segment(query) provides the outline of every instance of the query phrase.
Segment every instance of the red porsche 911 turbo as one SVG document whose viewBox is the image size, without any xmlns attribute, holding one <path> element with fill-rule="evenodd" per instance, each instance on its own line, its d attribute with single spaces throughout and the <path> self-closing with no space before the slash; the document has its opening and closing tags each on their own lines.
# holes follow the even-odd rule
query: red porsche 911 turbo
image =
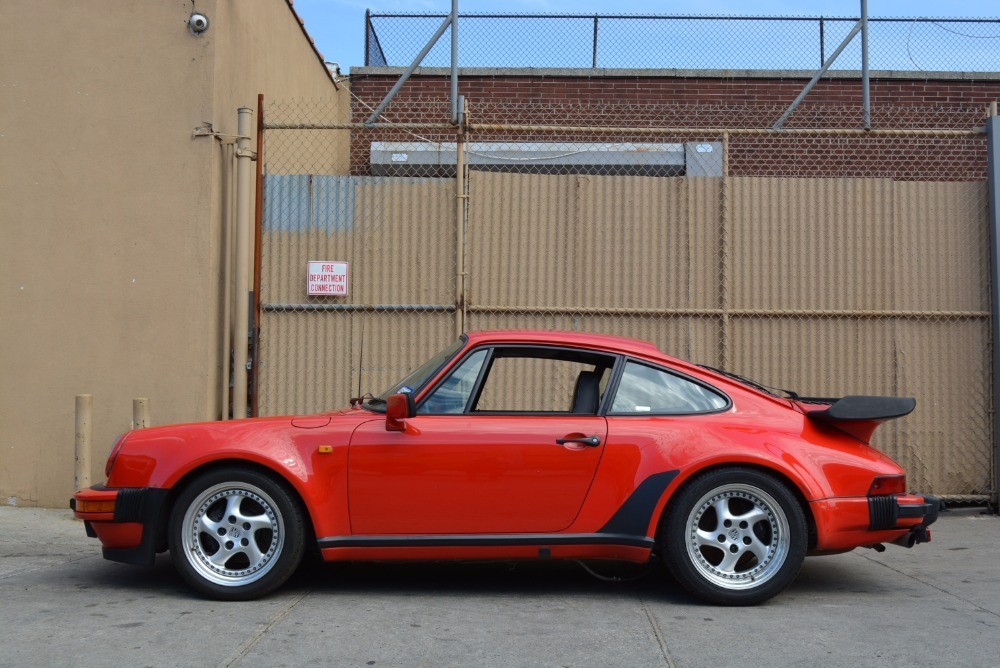
<svg viewBox="0 0 1000 668">
<path fill-rule="evenodd" d="M 650 343 L 616 337 L 569 332 L 501 331 L 466 334 L 381 395 L 360 397 L 351 408 L 318 414 L 166 426 L 130 431 L 116 442 L 106 465 L 107 483 L 76 492 L 71 504 L 90 536 L 100 538 L 105 559 L 146 566 L 168 548 L 180 575 L 201 593 L 219 599 L 249 599 L 271 593 L 295 571 L 307 549 L 317 549 L 325 560 L 609 559 L 640 563 L 659 557 L 679 582 L 700 598 L 719 604 L 755 604 L 774 596 L 794 579 L 805 557 L 891 543 L 908 547 L 928 540 L 941 503 L 935 497 L 907 492 L 904 470 L 867 443 L 879 423 L 911 413 L 914 399 L 864 396 L 824 399 L 780 396 L 740 376 L 670 358 Z"/>
</svg>

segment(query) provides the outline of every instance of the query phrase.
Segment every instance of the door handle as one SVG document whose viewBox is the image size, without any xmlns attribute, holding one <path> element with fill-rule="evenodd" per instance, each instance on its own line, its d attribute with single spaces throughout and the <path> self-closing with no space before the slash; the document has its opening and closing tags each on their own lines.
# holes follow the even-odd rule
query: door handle
<svg viewBox="0 0 1000 668">
<path fill-rule="evenodd" d="M 556 443 L 562 445 L 569 443 L 576 443 L 590 447 L 596 447 L 601 444 L 601 440 L 597 435 L 591 436 L 571 438 L 562 438 L 556 439 Z"/>
</svg>

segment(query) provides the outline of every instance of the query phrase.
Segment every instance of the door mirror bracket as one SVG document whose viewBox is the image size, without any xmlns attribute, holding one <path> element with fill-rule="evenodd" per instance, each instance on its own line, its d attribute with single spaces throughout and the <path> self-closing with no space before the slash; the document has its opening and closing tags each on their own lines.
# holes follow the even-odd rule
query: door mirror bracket
<svg viewBox="0 0 1000 668">
<path fill-rule="evenodd" d="M 401 393 L 388 396 L 386 402 L 386 423 L 385 427 L 386 431 L 405 431 L 406 427 L 405 421 L 415 415 L 416 411 L 414 399 L 412 393 Z"/>
</svg>

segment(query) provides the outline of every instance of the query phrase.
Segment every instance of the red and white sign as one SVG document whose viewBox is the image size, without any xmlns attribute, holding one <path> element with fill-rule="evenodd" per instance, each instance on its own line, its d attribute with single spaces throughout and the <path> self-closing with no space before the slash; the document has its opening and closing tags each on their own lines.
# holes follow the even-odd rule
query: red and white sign
<svg viewBox="0 0 1000 668">
<path fill-rule="evenodd" d="M 339 261 L 309 261 L 307 276 L 307 295 L 312 296 L 347 296 L 349 288 L 349 263 Z"/>
</svg>

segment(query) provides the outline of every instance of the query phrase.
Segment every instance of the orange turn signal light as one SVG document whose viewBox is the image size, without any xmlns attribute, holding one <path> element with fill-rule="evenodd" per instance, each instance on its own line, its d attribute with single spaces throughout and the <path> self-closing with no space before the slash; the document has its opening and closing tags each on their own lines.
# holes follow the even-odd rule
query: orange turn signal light
<svg viewBox="0 0 1000 668">
<path fill-rule="evenodd" d="M 114 512 L 115 508 L 115 500 L 98 500 L 76 499 L 76 511 L 83 513 L 105 513 Z"/>
<path fill-rule="evenodd" d="M 881 475 L 875 477 L 868 492 L 868 496 L 902 494 L 906 493 L 906 475 Z"/>
</svg>

